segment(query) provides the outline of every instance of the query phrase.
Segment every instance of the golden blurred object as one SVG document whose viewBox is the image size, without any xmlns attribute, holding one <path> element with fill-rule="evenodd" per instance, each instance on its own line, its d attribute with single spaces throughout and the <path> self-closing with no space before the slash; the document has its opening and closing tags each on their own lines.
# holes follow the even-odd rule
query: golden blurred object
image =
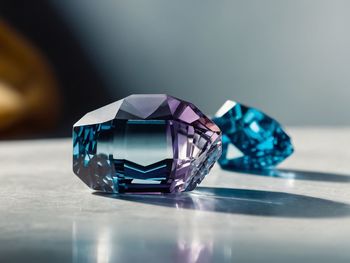
<svg viewBox="0 0 350 263">
<path fill-rule="evenodd" d="M 28 136 L 33 134 L 40 133 L 53 127 L 57 120 L 59 113 L 60 100 L 54 75 L 49 65 L 40 52 L 24 39 L 15 32 L 4 22 L 0 20 L 0 138 Z"/>
</svg>

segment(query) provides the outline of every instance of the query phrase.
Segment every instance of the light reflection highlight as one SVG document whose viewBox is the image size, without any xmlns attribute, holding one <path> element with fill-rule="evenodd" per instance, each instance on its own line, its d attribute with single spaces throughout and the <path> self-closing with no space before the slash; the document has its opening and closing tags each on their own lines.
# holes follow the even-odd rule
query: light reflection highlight
<svg viewBox="0 0 350 263">
<path fill-rule="evenodd" d="M 97 263 L 107 263 L 111 262 L 109 260 L 111 249 L 111 245 L 110 234 L 108 228 L 103 228 L 105 229 L 99 230 L 97 241 Z"/>
</svg>

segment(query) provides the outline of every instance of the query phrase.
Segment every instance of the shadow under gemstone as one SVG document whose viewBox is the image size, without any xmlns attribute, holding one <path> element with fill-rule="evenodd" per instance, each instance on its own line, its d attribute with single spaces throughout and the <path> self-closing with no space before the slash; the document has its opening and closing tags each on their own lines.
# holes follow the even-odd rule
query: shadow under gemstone
<svg viewBox="0 0 350 263">
<path fill-rule="evenodd" d="M 178 209 L 190 209 L 204 211 L 209 211 L 236 214 L 240 214 L 257 216 L 301 218 L 317 218 L 342 217 L 350 215 L 350 206 L 344 203 L 302 195 L 279 192 L 256 190 L 223 188 L 199 187 L 194 191 L 177 194 L 154 195 L 152 194 L 108 194 L 95 192 L 94 195 L 153 205 L 171 207 Z"/>
<path fill-rule="evenodd" d="M 279 178 L 285 179 L 306 180 L 313 181 L 334 182 L 345 183 L 350 182 L 350 177 L 349 175 L 333 173 L 322 172 L 314 171 L 309 171 L 289 169 L 276 169 L 252 170 L 245 170 L 233 169 L 226 167 L 221 168 L 225 170 L 240 173 L 246 173 L 244 174 L 263 176 Z"/>
</svg>

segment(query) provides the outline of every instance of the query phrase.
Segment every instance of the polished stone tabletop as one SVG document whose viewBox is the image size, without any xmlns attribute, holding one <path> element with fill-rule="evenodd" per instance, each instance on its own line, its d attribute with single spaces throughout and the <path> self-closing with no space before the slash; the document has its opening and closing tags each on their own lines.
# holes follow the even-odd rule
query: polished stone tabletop
<svg viewBox="0 0 350 263">
<path fill-rule="evenodd" d="M 191 193 L 172 195 L 103 195 L 91 192 L 71 171 L 71 143 L 69 139 L 0 142 L 0 262 L 96 262 L 100 263 L 115 262 L 177 262 L 328 262 L 350 262 L 350 128 L 294 128 L 289 130 L 296 149 L 295 154 L 276 170 L 260 174 L 254 173 L 246 174 L 223 170 L 217 165 L 197 190 Z"/>
</svg>

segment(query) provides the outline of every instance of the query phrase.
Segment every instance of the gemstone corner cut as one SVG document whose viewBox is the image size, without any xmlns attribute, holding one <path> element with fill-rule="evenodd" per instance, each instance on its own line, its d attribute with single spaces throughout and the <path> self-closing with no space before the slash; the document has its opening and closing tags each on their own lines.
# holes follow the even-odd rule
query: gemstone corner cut
<svg viewBox="0 0 350 263">
<path fill-rule="evenodd" d="M 212 120 L 218 125 L 222 132 L 222 154 L 218 161 L 221 167 L 234 170 L 259 170 L 272 168 L 280 163 L 292 154 L 294 150 L 290 137 L 283 129 L 277 121 L 261 111 L 255 108 L 249 107 L 234 101 L 226 101 L 218 111 Z"/>
<path fill-rule="evenodd" d="M 98 191 L 117 193 L 126 192 L 174 192 L 189 191 L 195 188 L 209 172 L 211 168 L 221 155 L 221 133 L 218 127 L 196 107 L 192 104 L 164 94 L 131 95 L 123 99 L 86 114 L 73 127 L 73 170 L 76 175 L 91 188 Z"/>
</svg>

